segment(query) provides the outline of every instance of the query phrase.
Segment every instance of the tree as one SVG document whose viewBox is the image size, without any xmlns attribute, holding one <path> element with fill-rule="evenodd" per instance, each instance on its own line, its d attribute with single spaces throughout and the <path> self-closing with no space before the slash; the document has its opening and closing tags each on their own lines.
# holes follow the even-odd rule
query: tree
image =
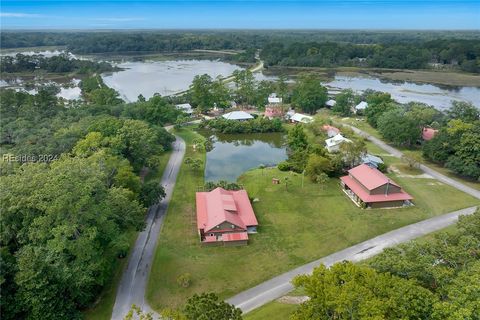
<svg viewBox="0 0 480 320">
<path fill-rule="evenodd" d="M 323 190 L 324 185 L 328 182 L 329 178 L 327 174 L 322 172 L 323 173 L 318 174 L 315 178 L 315 182 L 321 185 Z"/>
<path fill-rule="evenodd" d="M 470 103 L 463 102 L 459 101 L 453 101 L 450 109 L 446 111 L 447 114 L 450 119 L 457 119 L 462 120 L 465 122 L 472 122 L 476 121 L 480 119 L 480 110 L 474 106 Z"/>
<path fill-rule="evenodd" d="M 308 145 L 307 135 L 305 133 L 302 125 L 296 125 L 288 131 L 288 133 L 287 142 L 289 147 L 292 151 L 303 150 L 307 149 Z"/>
<path fill-rule="evenodd" d="M 202 167 L 203 161 L 199 159 L 193 159 L 193 160 L 190 164 L 190 165 L 194 171 L 196 171 Z"/>
<path fill-rule="evenodd" d="M 348 167 L 352 167 L 360 163 L 362 157 L 366 152 L 367 150 L 365 142 L 362 138 L 349 143 L 342 143 L 340 146 L 340 151 L 342 155 L 343 160 Z"/>
<path fill-rule="evenodd" d="M 300 108 L 304 111 L 312 114 L 324 106 L 328 98 L 327 89 L 321 85 L 320 81 L 315 75 L 311 74 L 303 74 L 299 76 L 299 77 L 293 90 L 292 97 L 292 102 L 293 106 Z"/>
<path fill-rule="evenodd" d="M 355 96 L 352 90 L 350 89 L 345 89 L 347 90 L 342 90 L 336 97 L 336 103 L 334 107 L 333 106 L 332 111 L 343 116 L 350 116 L 352 113 L 353 108 L 355 104 Z"/>
<path fill-rule="evenodd" d="M 315 154 L 311 154 L 308 158 L 308 160 L 306 166 L 305 172 L 312 182 L 316 182 L 318 180 L 316 180 L 319 175 L 323 173 L 327 173 L 332 171 L 330 160 L 326 157 Z"/>
<path fill-rule="evenodd" d="M 215 103 L 218 108 L 225 109 L 230 107 L 231 98 L 231 94 L 230 91 L 224 82 L 219 78 L 217 80 L 212 83 L 211 88 L 214 104 Z"/>
<path fill-rule="evenodd" d="M 378 120 L 378 130 L 384 138 L 396 145 L 405 146 L 410 146 L 414 145 L 421 135 L 421 129 L 415 121 L 405 116 L 405 111 L 398 109 L 393 109 L 382 114 Z"/>
<path fill-rule="evenodd" d="M 277 95 L 282 98 L 282 99 L 285 104 L 288 97 L 288 90 L 287 77 L 283 74 L 279 76 L 275 85 Z"/>
<path fill-rule="evenodd" d="M 6 317 L 15 318 L 24 317 L 32 319 L 76 319 L 80 317 L 79 309 L 84 308 L 93 302 L 98 291 L 111 277 L 112 265 L 117 253 L 111 250 L 126 230 L 139 227 L 143 224 L 144 209 L 135 199 L 132 192 L 123 188 L 108 185 L 106 177 L 108 173 L 94 158 L 65 157 L 49 164 L 35 163 L 25 165 L 14 175 L 4 176 L 0 181 L 1 194 L 0 199 L 2 232 L 0 236 L 1 243 L 15 256 L 16 270 L 13 278 L 5 278 L 15 281 L 15 302 L 23 313 Z"/>
<path fill-rule="evenodd" d="M 336 263 L 328 269 L 323 265 L 315 268 L 312 275 L 304 275 L 296 277 L 293 282 L 295 287 L 304 289 L 306 293 L 311 299 L 301 304 L 290 318 L 295 320 L 357 319 L 428 319 L 431 313 L 436 299 L 428 290 L 415 284 L 415 282 L 386 274 L 378 273 L 369 267 L 356 265 L 350 262 Z"/>
<path fill-rule="evenodd" d="M 255 79 L 251 71 L 247 70 L 235 70 L 233 73 L 234 78 L 234 82 L 236 86 L 236 101 L 240 104 L 254 105 L 255 100 L 256 86 Z"/>
<path fill-rule="evenodd" d="M 134 304 L 131 307 L 131 308 L 123 320 L 153 320 L 153 313 L 149 312 L 145 312 L 139 307 Z"/>
<path fill-rule="evenodd" d="M 147 208 L 157 203 L 163 199 L 166 195 L 164 187 L 160 183 L 160 181 L 156 180 L 150 180 L 143 183 L 141 189 L 141 196 L 140 198 L 143 205 Z"/>
<path fill-rule="evenodd" d="M 192 98 L 192 102 L 201 112 L 205 112 L 211 109 L 215 103 L 214 98 L 212 91 L 213 80 L 208 74 L 199 75 L 195 76 L 190 87 L 191 96 Z"/>
<path fill-rule="evenodd" d="M 195 294 L 190 298 L 187 301 L 183 309 L 183 313 L 185 314 L 187 320 L 242 320 L 242 312 L 240 309 L 221 300 L 213 293 L 203 293 L 201 294 Z"/>
<path fill-rule="evenodd" d="M 379 117 L 384 113 L 388 111 L 397 108 L 389 93 L 374 92 L 368 95 L 366 99 L 368 105 L 364 112 L 366 117 L 367 117 L 367 121 L 372 127 L 376 128 Z"/>
</svg>

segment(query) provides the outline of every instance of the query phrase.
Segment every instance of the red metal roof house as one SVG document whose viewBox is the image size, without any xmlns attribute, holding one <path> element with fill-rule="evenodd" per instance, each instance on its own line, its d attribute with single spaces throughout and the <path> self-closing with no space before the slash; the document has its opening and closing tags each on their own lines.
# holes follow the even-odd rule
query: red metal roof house
<svg viewBox="0 0 480 320">
<path fill-rule="evenodd" d="M 424 127 L 422 131 L 422 138 L 424 141 L 428 141 L 434 138 L 434 137 L 437 133 L 439 131 L 432 128 Z"/>
<path fill-rule="evenodd" d="M 248 241 L 248 233 L 256 233 L 256 228 L 258 224 L 246 190 L 230 191 L 219 187 L 209 192 L 196 192 L 197 227 L 202 244 L 246 245 Z"/>
<path fill-rule="evenodd" d="M 349 170 L 347 176 L 341 177 L 341 183 L 344 191 L 356 204 L 370 208 L 376 208 L 399 207 L 410 204 L 413 197 L 400 188 L 401 187 L 375 168 L 373 168 L 365 164 L 362 164 Z"/>
</svg>

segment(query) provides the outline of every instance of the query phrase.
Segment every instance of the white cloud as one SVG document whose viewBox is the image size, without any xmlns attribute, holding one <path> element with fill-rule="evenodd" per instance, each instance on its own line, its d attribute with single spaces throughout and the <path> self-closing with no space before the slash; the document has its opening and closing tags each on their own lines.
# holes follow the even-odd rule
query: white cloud
<svg viewBox="0 0 480 320">
<path fill-rule="evenodd" d="M 0 12 L 0 17 L 5 17 L 22 18 L 27 18 L 40 17 L 42 16 L 38 14 L 22 13 L 2 12 Z"/>
</svg>

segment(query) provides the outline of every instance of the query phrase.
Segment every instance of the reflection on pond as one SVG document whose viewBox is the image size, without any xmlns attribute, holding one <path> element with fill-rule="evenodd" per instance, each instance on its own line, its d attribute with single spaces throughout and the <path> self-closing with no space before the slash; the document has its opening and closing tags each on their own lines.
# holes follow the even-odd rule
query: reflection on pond
<svg viewBox="0 0 480 320">
<path fill-rule="evenodd" d="M 377 78 L 358 76 L 353 77 L 341 76 L 336 76 L 334 81 L 325 84 L 330 87 L 340 89 L 351 89 L 358 92 L 362 92 L 368 89 L 390 93 L 393 99 L 401 103 L 406 103 L 414 101 L 420 102 L 431 105 L 440 110 L 444 110 L 450 108 L 452 100 L 470 102 L 480 109 L 480 88 L 474 87 L 458 87 L 438 86 L 430 84 L 421 84 L 405 81 L 388 81 Z"/>
<path fill-rule="evenodd" d="M 284 135 L 280 133 L 244 134 L 232 134 L 228 135 L 220 134 L 213 134 L 207 131 L 201 131 L 200 133 L 212 141 L 212 148 L 207 153 L 206 158 L 205 181 L 217 181 L 221 180 L 234 181 L 244 172 L 250 169 L 258 167 L 261 165 L 274 165 L 286 159 L 287 155 L 285 144 Z"/>
</svg>

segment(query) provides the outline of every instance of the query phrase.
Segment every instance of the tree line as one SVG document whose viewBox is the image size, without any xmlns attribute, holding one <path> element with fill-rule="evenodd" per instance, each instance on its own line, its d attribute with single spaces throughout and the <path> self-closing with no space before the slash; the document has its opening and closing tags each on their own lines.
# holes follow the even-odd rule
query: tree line
<svg viewBox="0 0 480 320">
<path fill-rule="evenodd" d="M 88 74 L 115 71 L 119 69 L 106 62 L 97 62 L 86 60 L 82 60 L 76 59 L 67 54 L 61 54 L 57 56 L 47 57 L 40 55 L 24 55 L 19 53 L 14 56 L 0 56 L 0 72 L 10 73 L 31 72 L 38 70 L 54 73 L 70 73 L 75 72 L 81 74 Z"/>
<path fill-rule="evenodd" d="M 261 51 L 260 56 L 267 66 L 325 67 L 330 68 L 343 66 L 348 67 L 365 67 L 407 69 L 421 69 L 445 67 L 458 69 L 468 72 L 476 73 L 480 72 L 480 41 L 455 39 L 442 40 L 421 41 L 410 43 L 382 43 L 364 44 L 336 42 L 298 42 L 294 43 L 270 42 L 263 46 Z"/>
<path fill-rule="evenodd" d="M 170 149 L 174 138 L 161 126 L 175 121 L 180 112 L 168 101 L 159 96 L 126 105 L 120 98 L 103 99 L 112 92 L 98 78 L 86 78 L 81 85 L 84 103 L 66 108 L 51 89 L 42 87 L 36 95 L 7 89 L 0 91 L 1 133 L 2 158 L 0 162 L 0 199 L 2 232 L 0 238 L 1 319 L 82 319 L 81 311 L 94 303 L 103 287 L 110 282 L 117 258 L 125 257 L 129 249 L 131 234 L 143 228 L 146 209 L 164 196 L 164 190 L 157 178 L 152 177 L 147 173 L 159 170 L 161 154 Z"/>
</svg>

